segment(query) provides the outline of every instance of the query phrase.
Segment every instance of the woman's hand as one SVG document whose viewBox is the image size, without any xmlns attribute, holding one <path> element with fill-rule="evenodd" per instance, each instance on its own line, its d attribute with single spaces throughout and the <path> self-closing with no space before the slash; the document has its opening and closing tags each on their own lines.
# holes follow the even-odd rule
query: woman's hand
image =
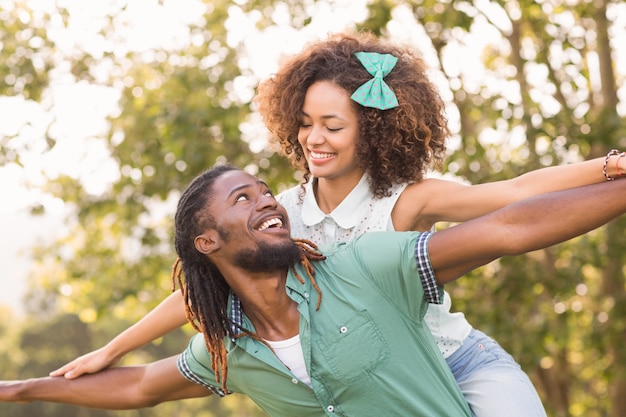
<svg viewBox="0 0 626 417">
<path fill-rule="evenodd" d="M 108 351 L 107 346 L 103 347 L 81 356 L 64 365 L 56 370 L 52 371 L 49 375 L 54 377 L 57 376 L 63 376 L 67 379 L 73 379 L 85 374 L 92 374 L 107 368 L 118 362 L 122 358 L 117 356 L 111 355 Z"/>
</svg>

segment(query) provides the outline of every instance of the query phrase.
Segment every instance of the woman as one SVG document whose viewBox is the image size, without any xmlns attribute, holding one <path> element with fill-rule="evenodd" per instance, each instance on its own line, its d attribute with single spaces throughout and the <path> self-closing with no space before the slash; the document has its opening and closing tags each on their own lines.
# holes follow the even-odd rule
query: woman
<svg viewBox="0 0 626 417">
<path fill-rule="evenodd" d="M 289 213 L 292 224 L 292 235 L 319 243 L 350 240 L 363 233 L 378 230 L 430 230 L 437 221 L 463 222 L 532 195 L 604 181 L 622 176 L 626 169 L 625 154 L 613 151 L 606 157 L 569 165 L 540 169 L 511 180 L 470 186 L 448 181 L 424 178 L 425 173 L 444 159 L 445 141 L 449 135 L 443 103 L 434 85 L 428 80 L 424 63 L 415 51 L 383 42 L 370 34 L 363 33 L 352 36 L 339 34 L 312 44 L 283 64 L 277 74 L 260 85 L 257 102 L 265 123 L 294 167 L 305 172 L 304 183 L 277 196 Z M 450 313 L 450 296 L 444 292 L 442 304 L 430 304 L 426 321 L 474 414 L 478 416 L 546 416 L 534 387 L 519 366 L 496 342 L 470 325 L 461 313 Z M 148 342 L 185 323 L 183 300 L 176 292 L 140 321 L 102 348 L 79 358 L 52 373 L 70 378 L 99 370 L 117 361 L 125 353 Z"/>
</svg>

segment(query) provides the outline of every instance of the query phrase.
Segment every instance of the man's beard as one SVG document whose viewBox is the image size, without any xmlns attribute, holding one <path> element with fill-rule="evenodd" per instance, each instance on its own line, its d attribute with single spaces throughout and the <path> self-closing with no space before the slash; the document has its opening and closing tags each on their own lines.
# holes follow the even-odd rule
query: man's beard
<svg viewBox="0 0 626 417">
<path fill-rule="evenodd" d="M 261 241 L 256 249 L 243 249 L 237 254 L 235 260 L 238 266 L 252 272 L 271 272 L 286 269 L 297 263 L 301 258 L 301 252 L 297 245 L 291 239 L 283 244 L 277 245 L 270 245 Z"/>
</svg>

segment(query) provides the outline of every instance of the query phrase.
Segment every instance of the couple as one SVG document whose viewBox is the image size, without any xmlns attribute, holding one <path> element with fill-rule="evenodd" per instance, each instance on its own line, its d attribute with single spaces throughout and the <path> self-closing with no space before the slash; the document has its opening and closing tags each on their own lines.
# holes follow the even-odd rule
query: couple
<svg viewBox="0 0 626 417">
<path fill-rule="evenodd" d="M 601 226 L 626 211 L 626 181 L 613 181 L 545 194 L 519 202 L 440 232 L 369 232 L 349 243 L 332 244 L 317 248 L 308 242 L 291 239 L 288 215 L 263 181 L 230 166 L 218 166 L 197 176 L 180 198 L 175 221 L 175 244 L 181 268 L 174 271 L 180 280 L 184 275 L 183 293 L 188 317 L 200 332 L 181 355 L 143 366 L 114 368 L 73 380 L 56 377 L 0 382 L 0 401 L 54 401 L 107 409 L 139 408 L 170 400 L 236 392 L 248 395 L 271 416 L 373 415 L 472 416 L 471 412 L 423 319 L 429 303 L 439 302 L 443 285 L 501 256 L 518 254 L 552 245 Z"/>
</svg>

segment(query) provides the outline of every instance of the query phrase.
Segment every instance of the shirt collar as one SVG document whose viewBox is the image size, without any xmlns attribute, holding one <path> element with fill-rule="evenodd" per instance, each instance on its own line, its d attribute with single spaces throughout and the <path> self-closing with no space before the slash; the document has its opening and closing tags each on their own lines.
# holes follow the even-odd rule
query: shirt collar
<svg viewBox="0 0 626 417">
<path fill-rule="evenodd" d="M 243 322 L 243 313 L 240 300 L 235 294 L 231 292 L 231 328 L 234 335 L 238 335 L 241 333 L 241 329 Z M 235 343 L 235 338 L 232 338 L 232 342 Z"/>
<path fill-rule="evenodd" d="M 328 215 L 321 210 L 315 198 L 313 187 L 314 182 L 317 179 L 312 177 L 305 187 L 306 192 L 304 196 L 301 215 L 301 219 L 306 226 L 313 226 L 321 222 L 327 217 L 332 218 L 338 226 L 344 229 L 349 229 L 357 225 L 358 221 L 361 219 L 360 212 L 365 209 L 366 203 L 370 197 L 369 183 L 367 175 L 363 175 L 358 183 L 338 207 L 337 207 Z"/>
<path fill-rule="evenodd" d="M 229 295 L 230 309 L 231 329 L 235 337 L 230 338 L 232 342 L 236 343 L 237 336 L 241 335 L 244 321 L 244 315 L 241 302 L 237 295 L 231 290 Z M 294 275 L 292 271 L 290 271 L 287 278 L 286 287 L 287 293 L 292 295 L 289 296 L 299 303 L 304 300 L 310 298 L 306 295 L 309 281 L 306 279 L 303 285 Z"/>
</svg>

